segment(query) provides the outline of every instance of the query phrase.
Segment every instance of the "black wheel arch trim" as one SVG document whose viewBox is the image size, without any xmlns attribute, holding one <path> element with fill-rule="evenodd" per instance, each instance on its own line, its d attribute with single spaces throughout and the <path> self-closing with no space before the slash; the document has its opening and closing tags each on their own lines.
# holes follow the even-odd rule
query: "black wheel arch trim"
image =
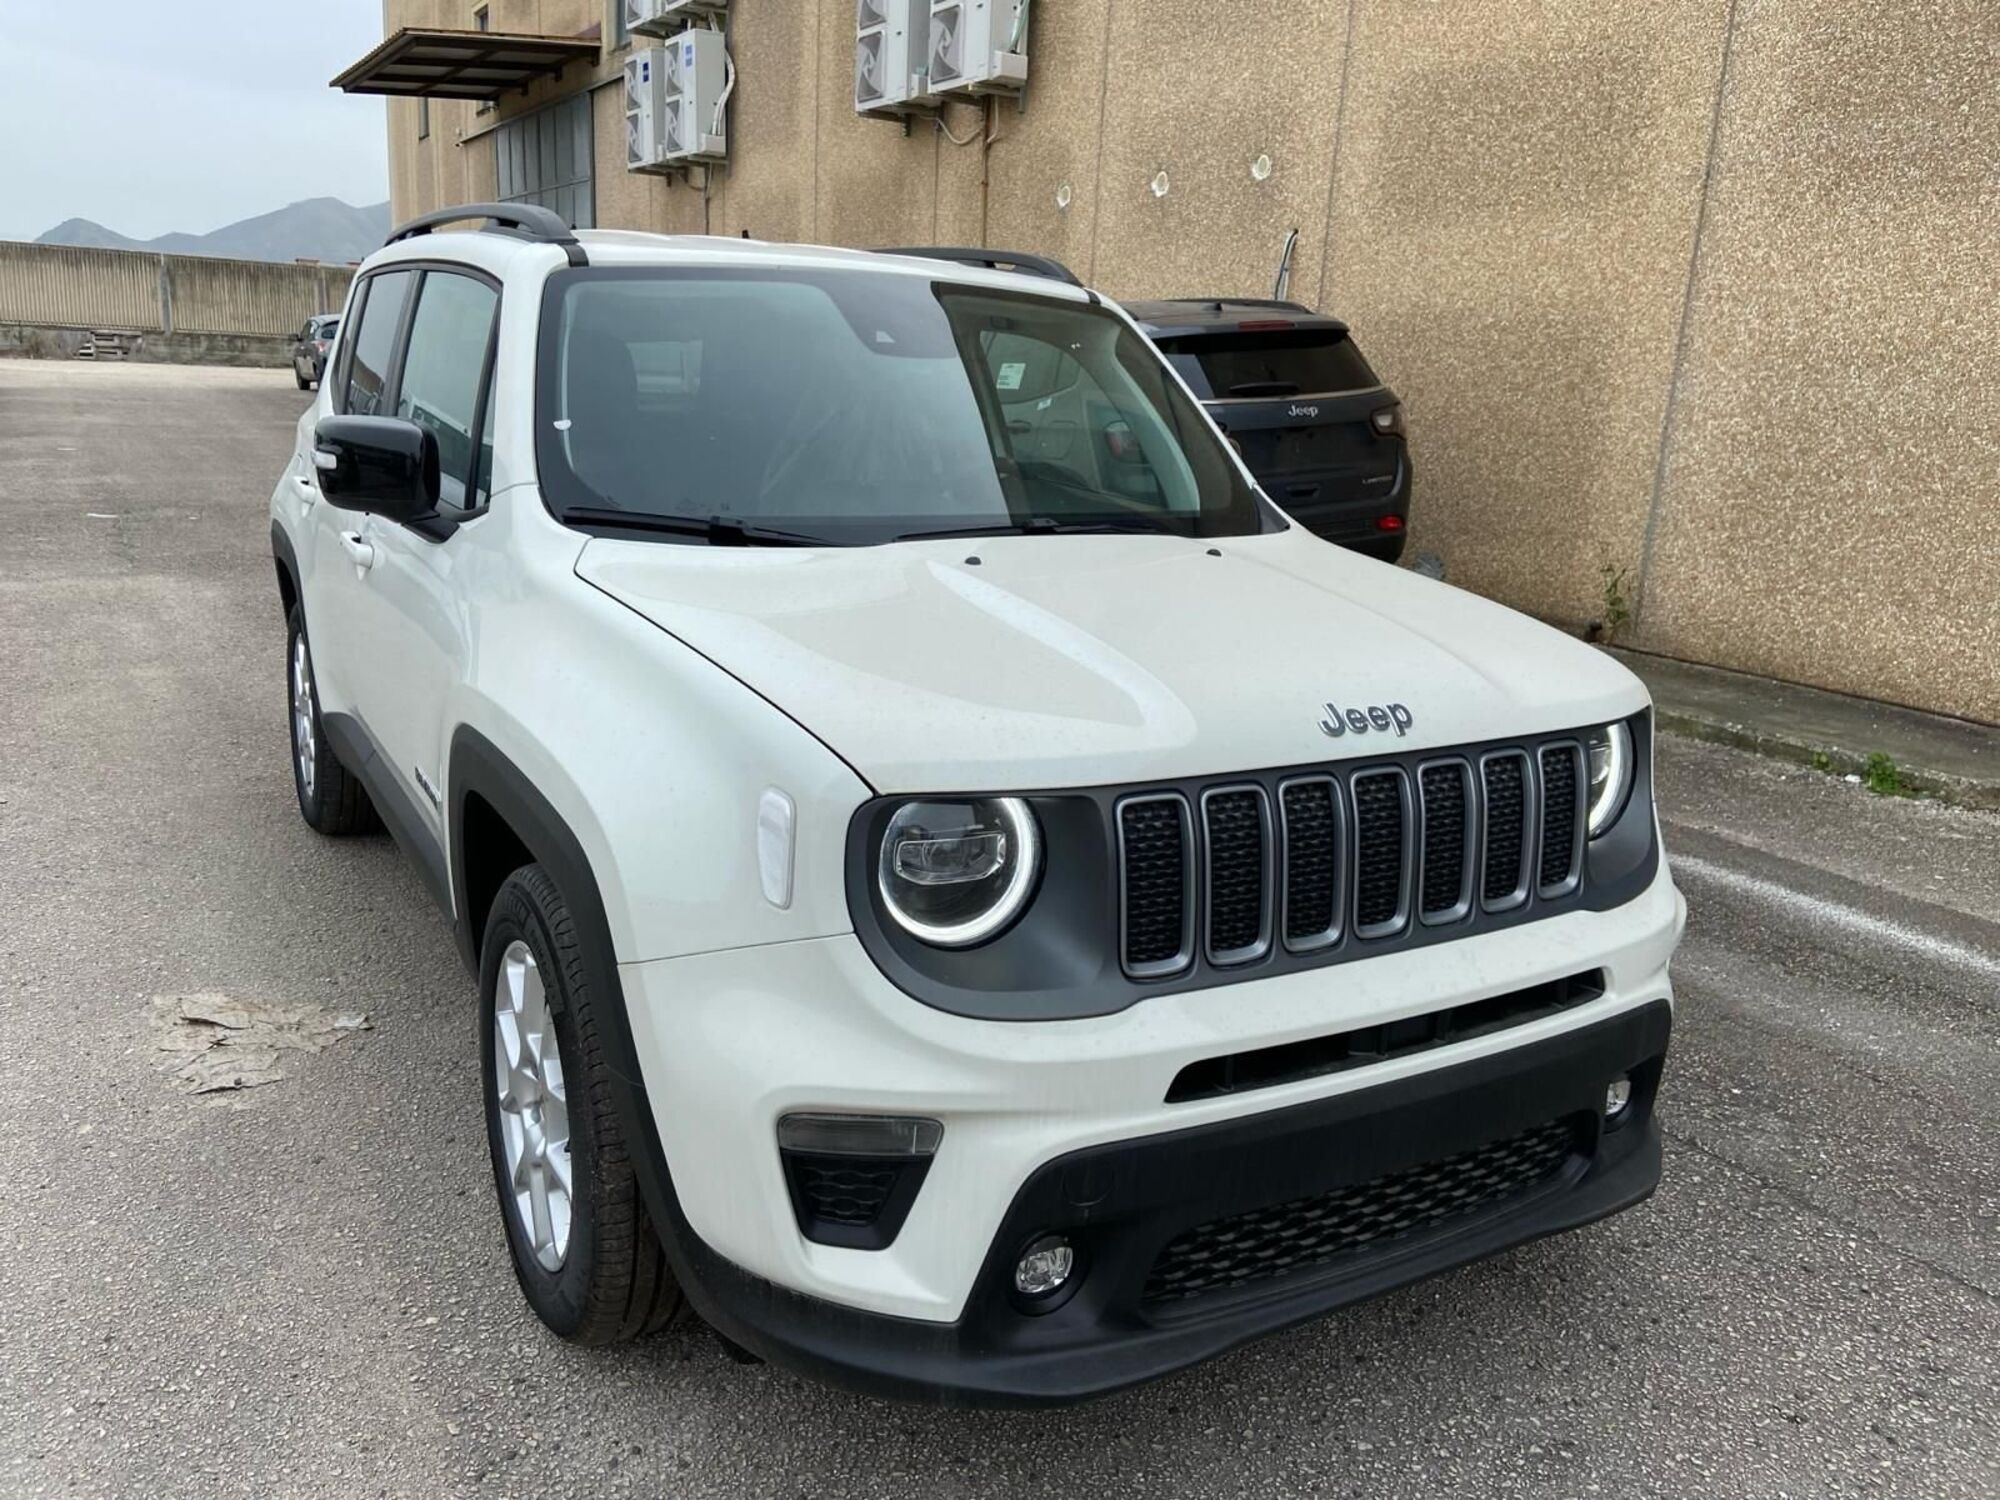
<svg viewBox="0 0 2000 1500">
<path fill-rule="evenodd" d="M 579 936 L 586 978 L 597 994 L 615 997 L 615 1003 L 600 1007 L 600 1045 L 612 1075 L 618 1121 L 630 1151 L 642 1198 L 680 1287 L 697 1313 L 729 1339 L 762 1355 L 771 1343 L 718 1299 L 712 1285 L 734 1267 L 703 1243 L 681 1209 L 640 1066 L 601 889 L 582 842 L 533 781 L 481 732 L 462 724 L 453 734 L 448 762 L 449 882 L 458 916 L 453 925 L 462 955 L 477 974 L 479 934 L 470 932 L 463 836 L 465 801 L 474 792 L 506 823 L 531 856 L 548 871 L 562 893 Z"/>
<path fill-rule="evenodd" d="M 304 594 L 301 584 L 301 572 L 291 538 L 279 521 L 273 520 L 271 524 L 271 536 L 273 557 L 289 579 L 294 600 L 303 613 L 304 607 Z"/>
</svg>

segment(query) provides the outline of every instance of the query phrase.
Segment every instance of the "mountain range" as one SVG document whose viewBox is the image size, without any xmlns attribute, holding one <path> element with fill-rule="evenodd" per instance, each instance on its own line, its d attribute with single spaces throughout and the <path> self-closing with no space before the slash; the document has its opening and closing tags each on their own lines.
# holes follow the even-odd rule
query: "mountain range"
<svg viewBox="0 0 2000 1500">
<path fill-rule="evenodd" d="M 277 261 L 309 258 L 336 264 L 359 260 L 381 246 L 390 228 L 388 202 L 358 208 L 333 197 L 307 199 L 202 234 L 170 233 L 148 240 L 136 240 L 87 219 L 70 218 L 40 236 L 36 243 L 82 246 Z"/>
</svg>

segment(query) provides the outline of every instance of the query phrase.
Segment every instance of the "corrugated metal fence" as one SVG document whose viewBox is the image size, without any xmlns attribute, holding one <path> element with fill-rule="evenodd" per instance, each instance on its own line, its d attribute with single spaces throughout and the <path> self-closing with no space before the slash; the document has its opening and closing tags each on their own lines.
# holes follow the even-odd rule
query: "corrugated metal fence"
<svg viewBox="0 0 2000 1500">
<path fill-rule="evenodd" d="M 294 333 L 310 314 L 340 309 L 353 273 L 349 267 L 250 261 L 0 241 L 0 322 L 42 327 L 162 333 L 285 335 Z"/>
</svg>

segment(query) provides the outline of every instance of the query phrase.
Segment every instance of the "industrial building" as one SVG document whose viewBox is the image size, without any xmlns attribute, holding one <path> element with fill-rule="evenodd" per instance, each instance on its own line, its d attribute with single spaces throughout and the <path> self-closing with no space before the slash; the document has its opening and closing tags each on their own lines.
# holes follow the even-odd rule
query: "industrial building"
<svg viewBox="0 0 2000 1500">
<path fill-rule="evenodd" d="M 546 203 L 577 224 L 855 245 L 987 244 L 1051 254 L 1115 297 L 1271 293 L 1291 232 L 1288 293 L 1346 319 L 1408 406 L 1417 467 L 1411 550 L 1441 555 L 1451 581 L 1644 649 L 1985 720 L 2000 719 L 2000 355 L 1988 333 L 2000 293 L 1998 9 L 1982 0 L 1641 3 L 1637 0 L 1033 0 L 385 0 L 384 42 L 333 82 L 386 95 L 394 213 L 495 198 Z"/>
</svg>

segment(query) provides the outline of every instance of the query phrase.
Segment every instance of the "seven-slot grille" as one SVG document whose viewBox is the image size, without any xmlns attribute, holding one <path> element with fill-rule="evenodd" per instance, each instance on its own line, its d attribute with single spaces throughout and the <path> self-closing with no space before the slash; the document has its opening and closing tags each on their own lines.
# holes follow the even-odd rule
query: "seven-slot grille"
<svg viewBox="0 0 2000 1500">
<path fill-rule="evenodd" d="M 1581 875 L 1581 745 L 1569 739 L 1526 748 L 1505 747 L 1470 756 L 1449 753 L 1412 765 L 1382 764 L 1285 778 L 1269 789 L 1259 780 L 1226 781 L 1193 792 L 1159 791 L 1125 797 L 1118 805 L 1121 953 L 1124 971 L 1133 978 L 1165 978 L 1184 973 L 1199 959 L 1216 968 L 1253 963 L 1279 948 L 1297 956 L 1407 937 L 1417 928 L 1442 928 L 1574 893 Z"/>
</svg>

